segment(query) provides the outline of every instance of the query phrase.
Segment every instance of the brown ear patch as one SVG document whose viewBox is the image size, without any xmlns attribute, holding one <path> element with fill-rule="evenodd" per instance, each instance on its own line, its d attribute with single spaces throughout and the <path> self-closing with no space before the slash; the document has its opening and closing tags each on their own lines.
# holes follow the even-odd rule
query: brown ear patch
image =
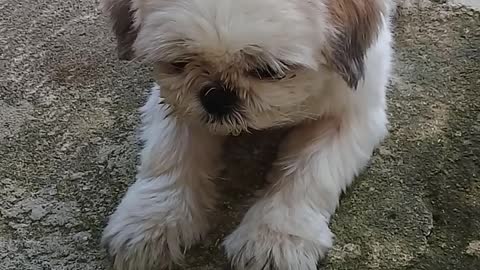
<svg viewBox="0 0 480 270">
<path fill-rule="evenodd" d="M 112 22 L 112 28 L 117 40 L 117 48 L 118 58 L 121 60 L 131 60 L 134 55 L 133 48 L 133 44 L 137 36 L 137 29 L 134 28 L 134 12 L 131 8 L 131 0 L 103 0 L 102 5 L 102 9 L 109 15 Z"/>
<path fill-rule="evenodd" d="M 364 61 L 365 53 L 377 37 L 383 10 L 382 0 L 328 0 L 328 10 L 334 30 L 329 45 L 325 53 L 328 62 L 342 77 L 350 87 L 355 88 L 358 86 L 358 82 L 364 77 Z"/>
</svg>

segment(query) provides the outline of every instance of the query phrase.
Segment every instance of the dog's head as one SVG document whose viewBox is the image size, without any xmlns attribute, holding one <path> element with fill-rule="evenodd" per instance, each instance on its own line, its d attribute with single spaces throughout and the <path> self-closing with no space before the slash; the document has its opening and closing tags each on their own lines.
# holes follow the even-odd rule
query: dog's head
<svg viewBox="0 0 480 270">
<path fill-rule="evenodd" d="M 375 40 L 382 22 L 382 13 L 386 12 L 386 0 L 187 0 L 103 0 L 103 8 L 112 18 L 114 31 L 117 37 L 119 57 L 125 59 L 140 57 L 154 64 L 156 79 L 162 87 L 162 96 L 178 116 L 204 122 L 212 131 L 222 133 L 236 133 L 249 129 L 260 129 L 298 122 L 314 116 L 310 109 L 323 93 L 325 83 L 336 77 L 343 79 L 350 88 L 355 89 L 364 72 L 364 57 L 367 50 Z"/>
</svg>

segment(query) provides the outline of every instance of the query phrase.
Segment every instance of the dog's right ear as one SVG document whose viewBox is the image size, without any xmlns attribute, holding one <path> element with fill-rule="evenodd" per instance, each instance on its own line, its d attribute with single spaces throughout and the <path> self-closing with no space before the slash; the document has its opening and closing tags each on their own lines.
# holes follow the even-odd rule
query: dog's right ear
<svg viewBox="0 0 480 270">
<path fill-rule="evenodd" d="M 100 5 L 100 9 L 109 16 L 112 24 L 112 29 L 116 36 L 117 42 L 117 48 L 118 56 L 120 60 L 131 60 L 134 56 L 133 44 L 138 34 L 138 30 L 134 23 L 134 10 L 132 10 L 132 0 L 101 0 Z"/>
</svg>

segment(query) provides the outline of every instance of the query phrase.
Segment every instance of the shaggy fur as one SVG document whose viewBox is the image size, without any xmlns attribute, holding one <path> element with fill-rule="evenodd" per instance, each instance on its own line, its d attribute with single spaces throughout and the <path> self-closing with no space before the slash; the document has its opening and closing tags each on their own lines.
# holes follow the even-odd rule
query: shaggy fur
<svg viewBox="0 0 480 270">
<path fill-rule="evenodd" d="M 136 181 L 128 190 L 104 231 L 103 242 L 112 256 L 116 270 L 145 270 L 162 269 L 181 263 L 185 250 L 204 236 L 208 229 L 207 211 L 213 210 L 216 196 L 214 180 L 222 166 L 221 149 L 224 136 L 281 126 L 294 127 L 281 145 L 279 156 L 268 177 L 271 185 L 264 196 L 249 210 L 236 230 L 226 238 L 223 244 L 234 269 L 314 270 L 318 261 L 325 256 L 333 241 L 328 223 L 338 203 L 339 197 L 368 162 L 373 150 L 387 134 L 385 92 L 391 69 L 391 37 L 389 22 L 391 3 L 386 0 L 144 0 L 102 0 L 102 9 L 112 18 L 112 26 L 117 37 L 119 57 L 123 59 L 141 58 L 155 67 L 153 75 L 157 83 L 142 110 L 142 139 L 144 143 Z"/>
</svg>

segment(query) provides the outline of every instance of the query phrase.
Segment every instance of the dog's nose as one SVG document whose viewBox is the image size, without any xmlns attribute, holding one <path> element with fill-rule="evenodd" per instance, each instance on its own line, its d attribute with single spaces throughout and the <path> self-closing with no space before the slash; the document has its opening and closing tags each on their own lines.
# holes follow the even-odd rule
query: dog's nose
<svg viewBox="0 0 480 270">
<path fill-rule="evenodd" d="M 200 93 L 200 101 L 206 112 L 212 115 L 217 116 L 223 116 L 228 114 L 232 112 L 234 108 L 238 101 L 238 96 L 231 90 L 226 88 L 224 84 L 220 82 L 213 82 L 203 87 Z"/>
</svg>

